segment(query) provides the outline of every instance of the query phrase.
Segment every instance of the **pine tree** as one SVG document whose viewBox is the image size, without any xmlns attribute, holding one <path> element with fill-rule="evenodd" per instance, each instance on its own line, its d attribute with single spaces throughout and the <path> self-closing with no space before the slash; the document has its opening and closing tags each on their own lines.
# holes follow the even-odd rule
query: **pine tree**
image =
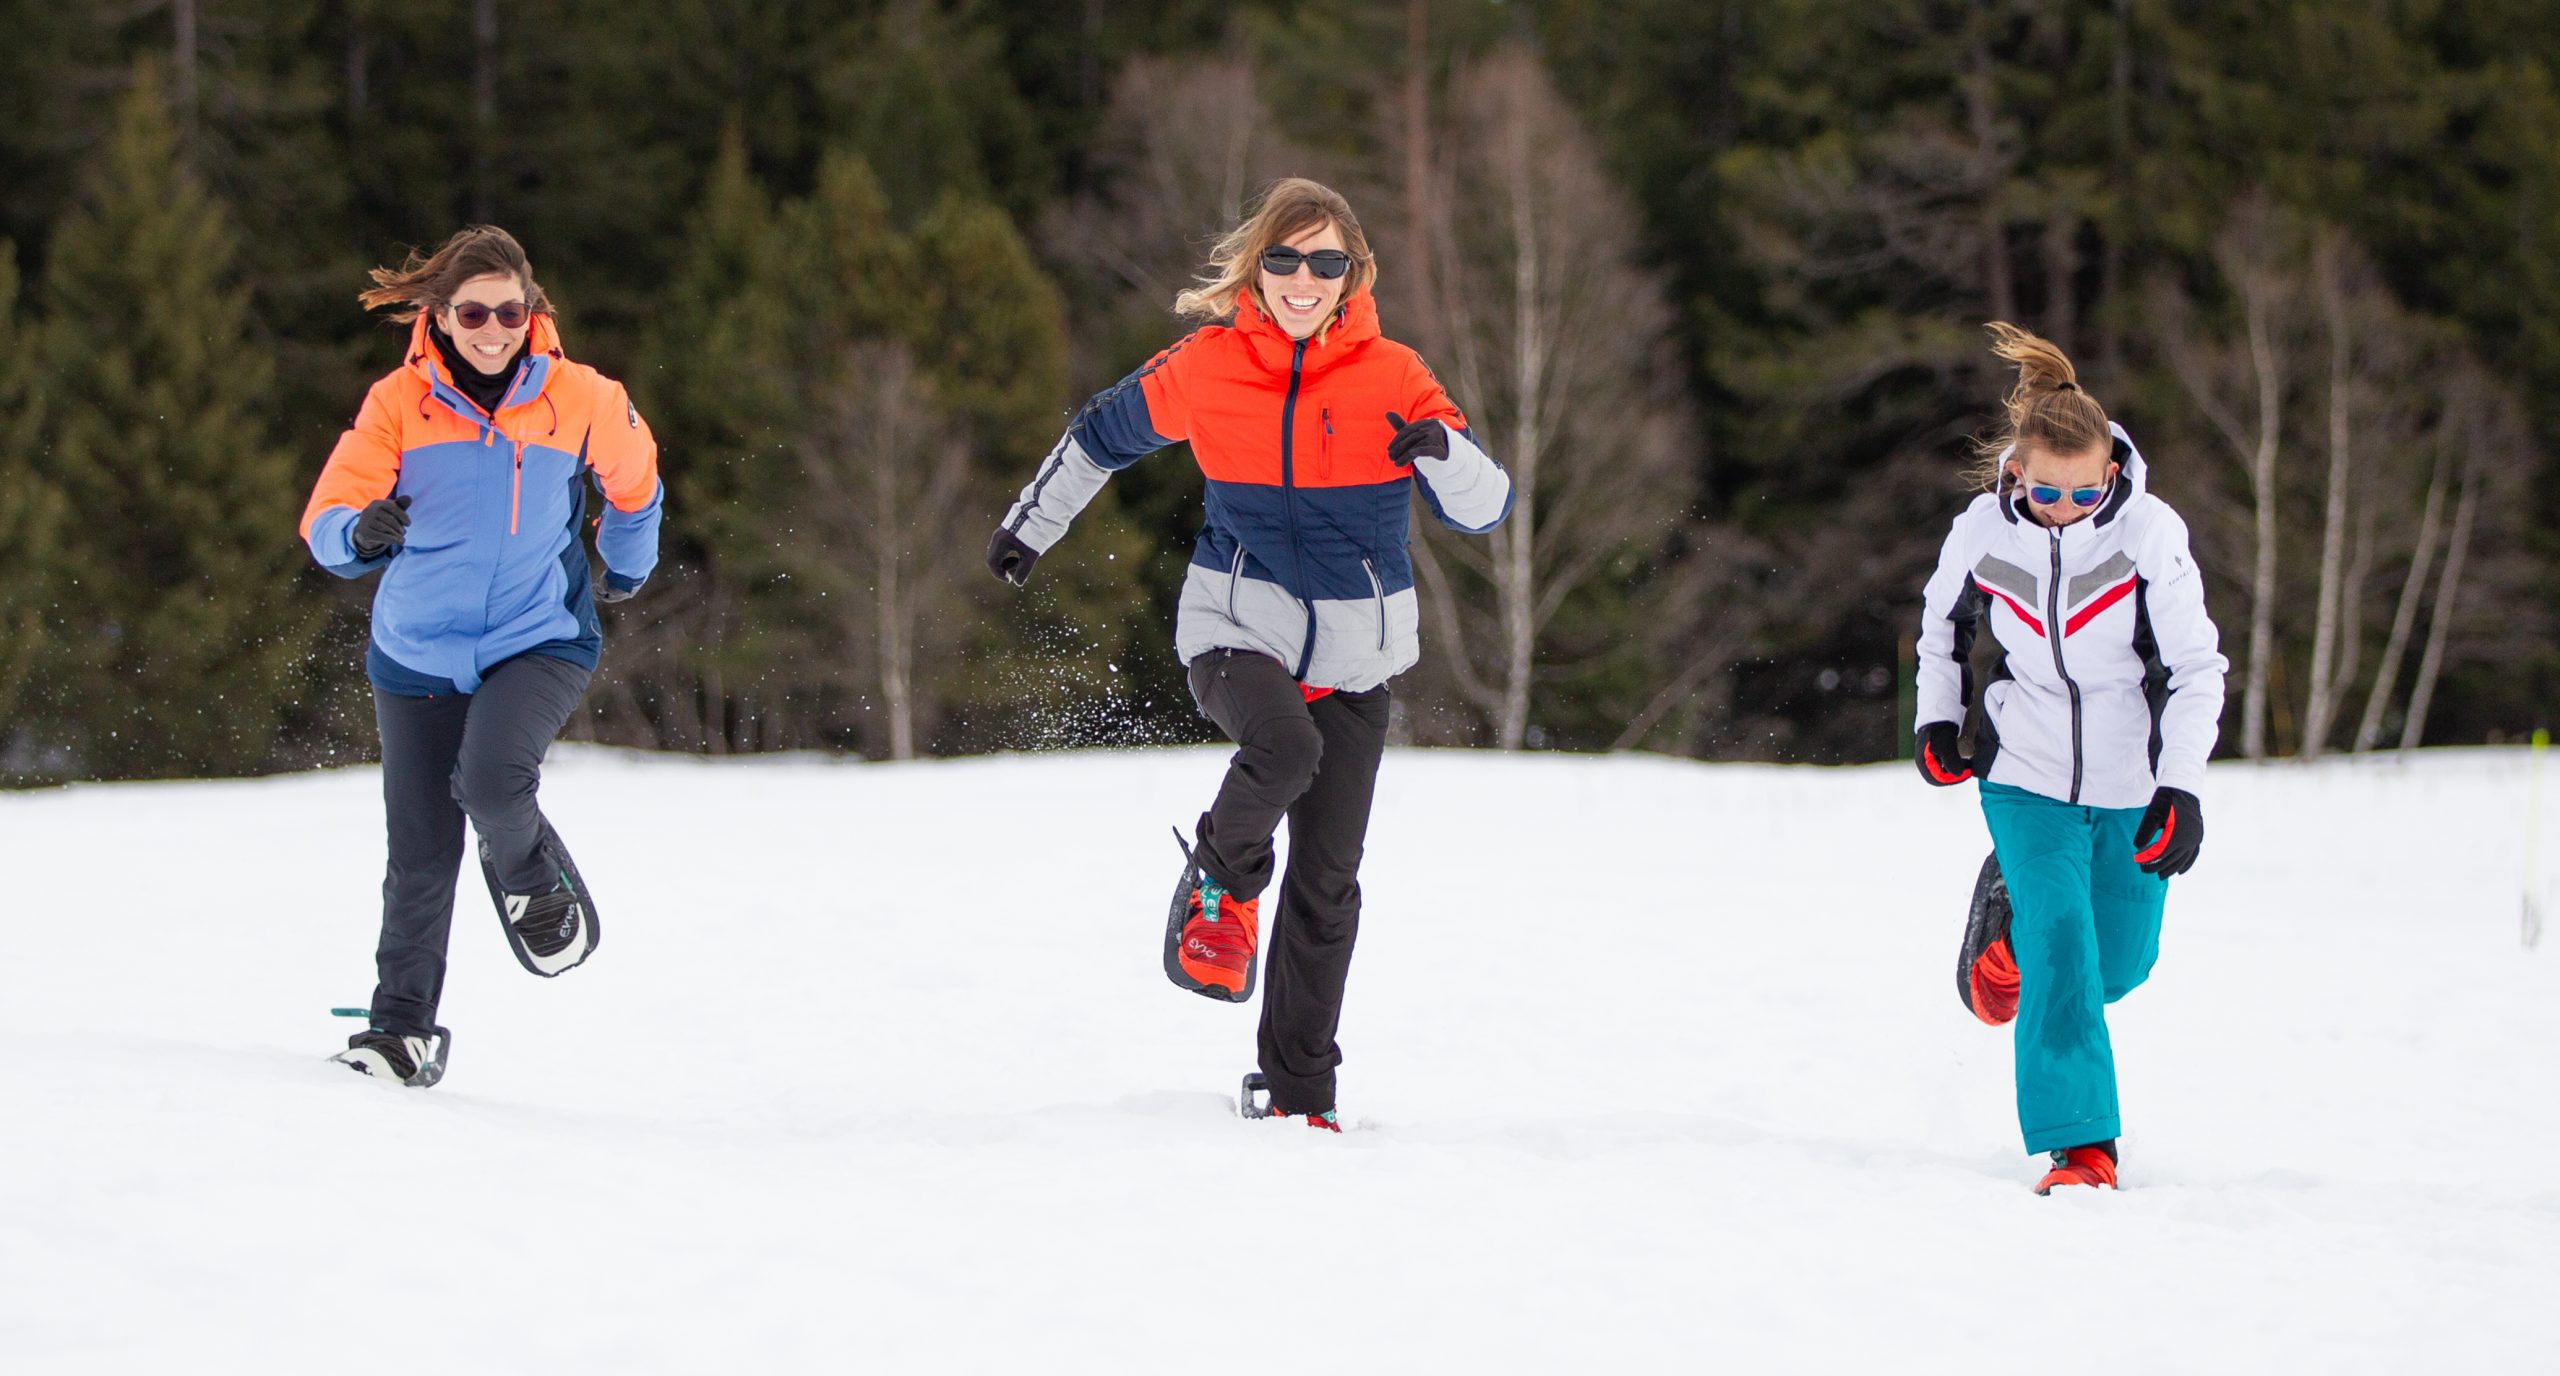
<svg viewBox="0 0 2560 1376">
<path fill-rule="evenodd" d="M 225 210 L 181 164 L 160 78 L 144 68 L 51 246 L 39 352 L 51 376 L 50 446 L 41 463 L 78 513 L 64 540 L 61 638 L 46 658 L 46 690 L 85 772 L 117 776 L 249 771 L 268 765 L 320 623 L 316 601 L 299 582 L 306 557 L 295 536 L 303 473 L 272 437 L 273 360 L 251 340 L 248 293 L 232 284 L 239 247 Z"/>
<path fill-rule="evenodd" d="M 16 734 L 20 696 L 45 637 L 44 610 L 52 595 L 63 515 L 61 495 L 39 470 L 44 398 L 18 310 L 19 282 L 14 245 L 0 239 L 0 743 Z"/>
<path fill-rule="evenodd" d="M 915 227 L 916 284 L 902 326 L 974 456 L 973 471 L 944 522 L 964 556 L 957 565 L 968 618 L 945 643 L 968 647 L 968 673 L 954 673 L 944 685 L 963 721 L 947 742 L 981 748 L 1121 740 L 1180 699 L 1180 667 L 1169 654 L 1170 629 L 1152 610 L 1139 583 L 1140 566 L 1156 553 L 1128 523 L 1110 486 L 1077 520 L 1073 533 L 1025 596 L 1000 588 L 976 564 L 977 551 L 1064 426 L 1067 396 L 1064 310 L 1058 290 L 1039 270 L 1010 218 L 995 204 L 957 195 L 946 198 Z M 1147 670 L 1132 665 L 1133 651 L 1146 655 Z"/>
</svg>

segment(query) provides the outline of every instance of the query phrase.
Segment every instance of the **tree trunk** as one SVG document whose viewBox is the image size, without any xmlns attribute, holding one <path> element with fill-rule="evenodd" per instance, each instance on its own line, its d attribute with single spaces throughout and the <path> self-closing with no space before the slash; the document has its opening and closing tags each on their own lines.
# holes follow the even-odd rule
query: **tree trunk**
<svg viewBox="0 0 2560 1376">
<path fill-rule="evenodd" d="M 498 37 L 498 0 L 475 0 L 473 23 L 474 42 L 471 173 L 472 220 L 486 224 L 495 218 L 495 141 L 497 137 Z"/>
<path fill-rule="evenodd" d="M 2357 729 L 2353 748 L 2358 754 L 2373 750 L 2380 743 L 2383 719 L 2394 692 L 2438 540 L 2446 491 L 2450 483 L 2453 446 L 2449 442 L 2440 446 L 2416 545 L 2372 689 Z"/>
<path fill-rule="evenodd" d="M 2276 596 L 2276 509 L 2275 474 L 2279 442 L 2281 382 L 2272 334 L 2270 287 L 2261 271 L 2253 269 L 2243 287 L 2251 361 L 2259 394 L 2257 445 L 2251 468 L 2255 540 L 2248 673 L 2244 694 L 2244 754 L 2253 761 L 2266 759 L 2269 666 L 2273 653 L 2273 615 Z"/>
<path fill-rule="evenodd" d="M 2073 282 L 2078 266 L 2076 239 L 2080 221 L 2076 211 L 2057 205 L 2050 211 L 2041 236 L 2040 246 L 2046 298 L 2043 321 L 2046 337 L 2067 355 L 2076 354 L 2077 302 Z"/>
<path fill-rule="evenodd" d="M 1445 356 L 1445 323 L 1440 304 L 1433 261 L 1434 234 L 1430 232 L 1431 139 L 1428 70 L 1428 0 L 1406 0 L 1406 68 L 1402 92 L 1402 111 L 1405 128 L 1404 171 L 1405 215 L 1411 228 L 1404 270 L 1410 274 L 1418 324 L 1418 343 L 1426 356 Z"/>
<path fill-rule="evenodd" d="M 905 391 L 902 377 L 898 385 L 882 388 L 883 405 L 875 419 L 879 434 L 869 462 L 873 491 L 872 524 L 880 686 L 888 717 L 890 758 L 909 761 L 915 757 L 911 684 L 912 654 L 908 642 L 900 563 L 907 523 L 900 506 L 899 478 L 908 438 L 899 422 Z"/>
<path fill-rule="evenodd" d="M 2446 559 L 2430 615 L 2431 623 L 2428 640 L 2415 683 L 2399 747 L 2404 753 L 2414 749 L 2422 739 L 2425 720 L 2454 619 L 2455 601 L 2477 503 L 2480 463 L 2475 454 L 2465 459 L 2462 487 Z"/>
<path fill-rule="evenodd" d="M 367 112 L 369 104 L 369 36 L 367 24 L 366 6 L 359 4 L 350 7 L 347 20 L 345 56 L 345 77 L 348 116 L 352 120 L 361 119 Z"/>
<path fill-rule="evenodd" d="M 171 0 L 173 24 L 173 96 L 178 118 L 181 148 L 191 156 L 195 153 L 199 100 L 199 57 L 198 14 L 196 0 Z"/>
<path fill-rule="evenodd" d="M 1542 394 L 1548 344 L 1545 305 L 1540 289 L 1542 243 L 1535 212 L 1525 129 L 1514 131 L 1520 147 L 1510 196 L 1517 250 L 1513 281 L 1517 332 L 1514 363 L 1518 412 L 1512 442 L 1515 506 L 1501 533 L 1501 550 L 1497 563 L 1505 658 L 1502 706 L 1497 728 L 1497 745 L 1504 750 L 1520 749 L 1526 738 L 1536 624 L 1537 480 L 1543 436 Z"/>
<path fill-rule="evenodd" d="M 2100 369 L 2102 385 L 2112 389 L 2122 377 L 2122 328 L 2118 322 L 2125 242 L 2131 232 L 2129 223 L 2134 196 L 2131 166 L 2130 90 L 2132 75 L 2130 0 L 2114 0 L 2110 81 L 2110 180 L 2115 191 L 2115 204 L 2106 224 L 2099 291 Z"/>
<path fill-rule="evenodd" d="M 1976 30 L 1968 46 L 1972 73 L 1964 84 L 1969 126 L 1976 143 L 1980 252 L 1992 318 L 2013 321 L 2016 317 L 2015 293 L 2007 255 L 2005 209 L 2002 203 L 2003 172 L 1997 152 L 1996 112 L 1992 103 L 1992 64 L 1977 21 Z"/>
<path fill-rule="evenodd" d="M 2336 712 L 2337 695 L 2334 675 L 2340 634 L 2354 635 L 2354 628 L 2340 626 L 2340 606 L 2346 550 L 2352 385 L 2350 376 L 2351 332 L 2344 252 L 2333 231 L 2321 241 L 2315 267 L 2330 344 L 2328 481 L 2312 655 L 2299 759 L 2314 760 L 2324 752 Z"/>
</svg>

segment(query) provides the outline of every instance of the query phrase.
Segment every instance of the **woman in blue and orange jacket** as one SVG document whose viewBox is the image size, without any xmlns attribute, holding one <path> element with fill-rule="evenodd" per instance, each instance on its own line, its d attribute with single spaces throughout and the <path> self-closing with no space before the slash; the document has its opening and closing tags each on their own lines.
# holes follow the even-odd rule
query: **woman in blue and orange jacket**
<svg viewBox="0 0 2560 1376">
<path fill-rule="evenodd" d="M 381 741 L 389 855 L 370 1024 L 337 1059 L 369 1074 L 426 1084 L 467 814 L 479 836 L 482 867 L 514 952 L 531 971 L 551 977 L 583 961 L 599 937 L 591 898 L 536 802 L 542 757 L 585 693 L 603 643 L 595 603 L 629 598 L 655 567 L 662 500 L 654 439 L 621 385 L 564 355 L 552 310 L 517 241 L 502 229 L 476 225 L 395 269 L 376 268 L 361 301 L 412 327 L 402 364 L 375 384 L 321 472 L 300 526 L 320 565 L 348 579 L 380 570 L 367 655 Z M 605 570 L 592 582 L 580 533 L 590 481 L 605 497 L 595 539 Z"/>
<path fill-rule="evenodd" d="M 1373 292 L 1376 267 L 1360 225 L 1341 196 L 1310 180 L 1286 179 L 1267 189 L 1253 212 L 1214 247 L 1201 283 L 1176 299 L 1178 314 L 1210 321 L 1083 406 L 993 535 L 987 558 L 995 575 L 1019 586 L 1112 473 L 1169 443 L 1187 440 L 1206 477 L 1206 510 L 1179 605 L 1175 642 L 1200 709 L 1239 746 L 1213 804 L 1202 816 L 1167 926 L 1165 971 L 1178 986 L 1231 1002 L 1251 998 L 1261 893 L 1273 877 L 1273 834 L 1285 815 L 1292 840 L 1257 1043 L 1269 1112 L 1335 1128 L 1336 1031 L 1360 909 L 1357 875 L 1389 714 L 1388 680 L 1419 660 L 1419 616 L 1408 544 L 1412 495 L 1418 490 L 1438 519 L 1473 534 L 1493 530 L 1511 510 L 1510 478 L 1470 437 L 1464 418 L 1415 351 L 1382 336 Z M 1247 1111 L 1261 1111 L 1248 1081 Z"/>
</svg>

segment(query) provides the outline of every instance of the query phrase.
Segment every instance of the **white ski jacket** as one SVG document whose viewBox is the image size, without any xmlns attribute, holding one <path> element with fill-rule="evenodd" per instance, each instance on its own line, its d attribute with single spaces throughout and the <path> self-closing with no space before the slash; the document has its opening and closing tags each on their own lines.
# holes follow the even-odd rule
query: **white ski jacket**
<svg viewBox="0 0 2560 1376">
<path fill-rule="evenodd" d="M 2199 794 L 2207 758 L 2218 737 L 2226 669 L 2184 522 L 2168 505 L 2147 493 L 2147 466 L 2121 427 L 2110 424 L 2120 471 L 2112 490 L 2091 517 L 2052 529 L 2034 522 L 2013 486 L 1981 495 L 1955 519 L 1927 588 L 1919 647 L 1917 724 L 1964 723 L 1973 696 L 1969 658 L 1976 630 L 1986 620 L 2004 655 L 1982 692 L 1976 756 L 1996 745 L 1986 778 L 2066 802 L 2101 808 L 2145 807 L 2159 785 Z"/>
</svg>

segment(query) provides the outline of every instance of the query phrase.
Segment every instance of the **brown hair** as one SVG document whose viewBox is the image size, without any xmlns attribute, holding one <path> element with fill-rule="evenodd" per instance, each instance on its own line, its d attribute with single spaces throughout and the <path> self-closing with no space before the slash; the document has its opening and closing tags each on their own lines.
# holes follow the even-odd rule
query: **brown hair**
<svg viewBox="0 0 2560 1376">
<path fill-rule="evenodd" d="M 509 232 L 495 226 L 473 225 L 456 232 L 431 254 L 422 254 L 412 246 L 400 268 L 374 267 L 369 274 L 376 286 L 359 294 L 359 300 L 367 309 L 397 307 L 388 319 L 404 325 L 445 306 L 463 283 L 484 275 L 513 275 L 523 286 L 527 304 L 535 314 L 554 314 L 553 306 L 533 276 L 523 247 Z"/>
<path fill-rule="evenodd" d="M 1268 303 L 1259 301 L 1259 260 L 1264 250 L 1329 223 L 1335 227 L 1353 261 L 1341 298 L 1346 302 L 1375 280 L 1376 266 L 1363 230 L 1344 198 L 1329 188 L 1306 178 L 1284 178 L 1266 188 L 1244 220 L 1220 238 L 1211 250 L 1206 269 L 1194 286 L 1179 293 L 1173 306 L 1178 315 L 1198 319 L 1219 319 L 1233 315 L 1240 295 L 1251 289 L 1268 315 Z"/>
<path fill-rule="evenodd" d="M 1975 443 L 1975 463 L 1967 475 L 1981 490 L 1997 490 L 2002 480 L 2003 461 L 2013 448 L 2032 446 L 2058 454 L 2078 454 L 2110 439 L 2109 419 L 2102 405 L 2078 386 L 2073 364 L 2054 343 L 2005 321 L 1994 321 L 1985 326 L 1992 337 L 1992 353 L 2018 367 L 2018 378 L 2005 401 L 2003 421 L 1989 435 Z"/>
</svg>

